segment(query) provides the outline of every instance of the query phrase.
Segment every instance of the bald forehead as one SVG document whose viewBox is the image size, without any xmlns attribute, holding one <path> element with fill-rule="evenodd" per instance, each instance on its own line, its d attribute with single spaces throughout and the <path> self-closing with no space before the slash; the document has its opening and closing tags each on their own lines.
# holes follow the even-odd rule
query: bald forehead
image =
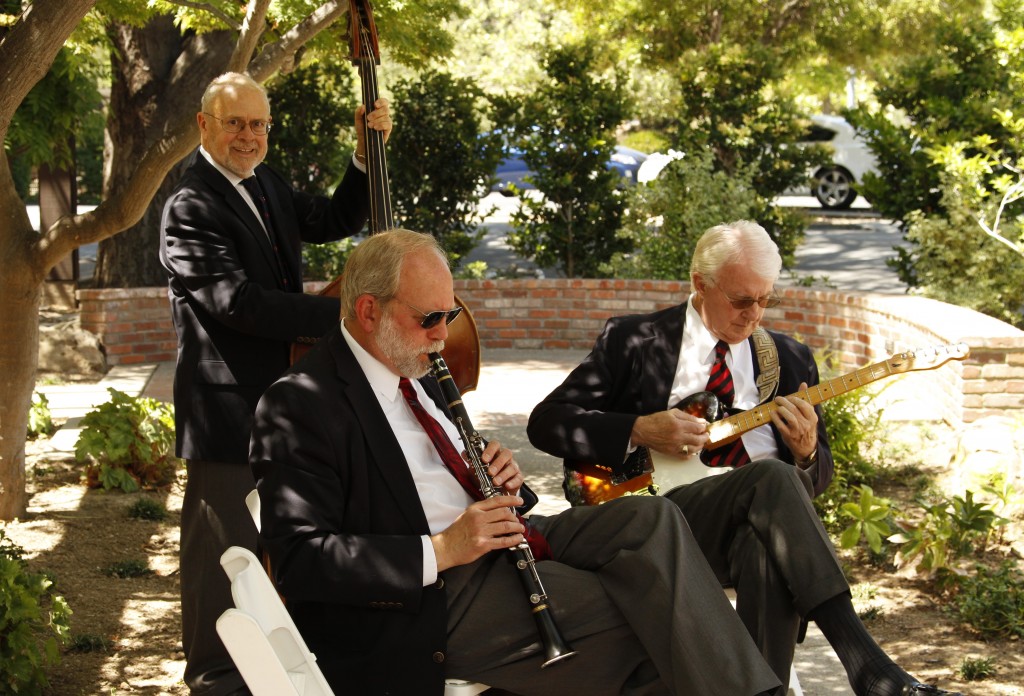
<svg viewBox="0 0 1024 696">
<path fill-rule="evenodd" d="M 269 114 L 269 100 L 263 87 L 257 83 L 240 75 L 236 77 L 216 80 L 210 84 L 203 96 L 202 103 L 203 109 L 209 111 L 215 108 L 227 105 L 242 104 L 265 111 Z"/>
</svg>

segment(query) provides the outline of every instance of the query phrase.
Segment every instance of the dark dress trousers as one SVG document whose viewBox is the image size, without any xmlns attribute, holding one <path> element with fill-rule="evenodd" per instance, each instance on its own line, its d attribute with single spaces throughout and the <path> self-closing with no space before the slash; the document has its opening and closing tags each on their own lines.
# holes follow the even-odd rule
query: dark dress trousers
<svg viewBox="0 0 1024 696">
<path fill-rule="evenodd" d="M 830 541 L 810 502 L 809 491 L 822 492 L 833 477 L 833 461 L 819 407 L 817 462 L 808 473 L 796 470 L 792 454 L 773 427 L 781 460 L 762 460 L 719 476 L 710 477 L 662 493 L 679 505 L 705 555 L 721 583 L 736 588 L 738 612 L 764 656 L 782 682 L 788 682 L 800 617 L 823 601 L 849 590 Z M 528 436 L 534 446 L 557 457 L 595 462 L 620 469 L 636 416 L 666 410 L 681 347 L 686 304 L 647 314 L 610 318 L 588 357 L 530 413 Z M 779 395 L 796 393 L 802 381 L 814 386 L 820 379 L 810 349 L 787 336 L 770 331 L 777 347 L 780 366 Z"/>
<path fill-rule="evenodd" d="M 432 586 L 422 587 L 423 553 L 420 536 L 431 532 L 404 454 L 367 380 L 339 329 L 335 329 L 265 393 L 257 410 L 250 455 L 261 501 L 261 539 L 271 558 L 276 585 L 335 693 L 440 696 L 445 676 L 471 679 L 519 694 L 701 694 L 705 696 L 755 694 L 778 685 L 711 573 L 678 508 L 668 500 L 622 500 L 597 508 L 576 508 L 557 515 L 530 518 L 551 544 L 554 559 L 537 563 L 562 633 L 580 654 L 543 670 L 535 623 L 509 551 L 494 551 L 474 563 L 445 570 Z M 436 381 L 427 376 L 420 383 L 444 411 Z"/>
<path fill-rule="evenodd" d="M 187 660 L 185 679 L 194 694 L 221 695 L 241 686 L 241 680 L 215 631 L 215 619 L 232 604 L 227 579 L 218 566 L 221 552 L 232 544 L 255 550 L 256 532 L 243 501 L 254 484 L 247 462 L 252 416 L 261 393 L 288 367 L 290 344 L 300 337 L 320 338 L 339 318 L 339 299 L 302 294 L 301 242 L 328 242 L 358 233 L 367 219 L 369 194 L 365 175 L 351 165 L 332 199 L 299 193 L 267 165 L 258 166 L 255 173 L 269 203 L 275 245 L 237 188 L 197 151 L 163 211 L 159 257 L 168 274 L 170 306 L 179 344 L 173 392 L 178 456 L 185 458 L 189 474 L 182 514 L 181 555 L 183 644 Z M 282 271 L 289 278 L 286 290 Z"/>
</svg>

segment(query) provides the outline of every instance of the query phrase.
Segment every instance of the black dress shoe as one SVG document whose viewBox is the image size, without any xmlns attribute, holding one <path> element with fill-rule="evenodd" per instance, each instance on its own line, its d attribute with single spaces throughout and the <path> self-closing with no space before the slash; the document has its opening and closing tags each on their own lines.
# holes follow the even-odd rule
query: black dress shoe
<svg viewBox="0 0 1024 696">
<path fill-rule="evenodd" d="M 953 692 L 941 689 L 932 685 L 917 682 L 903 686 L 901 693 L 902 696 L 932 695 L 935 696 L 965 696 L 960 692 Z"/>
</svg>

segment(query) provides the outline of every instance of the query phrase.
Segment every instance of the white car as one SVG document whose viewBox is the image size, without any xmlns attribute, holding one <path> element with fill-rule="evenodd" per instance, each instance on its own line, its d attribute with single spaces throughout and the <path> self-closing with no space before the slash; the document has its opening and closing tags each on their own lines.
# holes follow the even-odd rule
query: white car
<svg viewBox="0 0 1024 696">
<path fill-rule="evenodd" d="M 856 186 L 862 183 L 864 174 L 868 172 L 877 173 L 877 161 L 863 140 L 859 138 L 853 126 L 840 116 L 815 115 L 810 117 L 812 124 L 803 143 L 830 145 L 832 150 L 832 164 L 811 173 L 812 183 L 812 193 L 823 207 L 829 209 L 844 209 L 849 207 L 857 197 Z"/>
</svg>

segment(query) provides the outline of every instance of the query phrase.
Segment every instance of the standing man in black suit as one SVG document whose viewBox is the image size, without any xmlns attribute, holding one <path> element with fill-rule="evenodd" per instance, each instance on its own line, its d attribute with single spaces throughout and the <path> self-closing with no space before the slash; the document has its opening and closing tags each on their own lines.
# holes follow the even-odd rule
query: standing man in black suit
<svg viewBox="0 0 1024 696">
<path fill-rule="evenodd" d="M 511 509 L 525 513 L 533 497 L 510 451 L 492 440 L 479 452 L 500 495 L 480 501 L 477 483 L 460 484 L 459 477 L 473 475 L 459 454 L 463 444 L 433 375 L 428 375 L 428 353 L 440 351 L 458 311 L 446 258 L 432 236 L 395 228 L 363 240 L 348 258 L 342 284 L 342 322 L 265 392 L 256 413 L 250 455 L 261 501 L 261 540 L 270 556 L 275 584 L 335 693 L 441 696 L 446 676 L 472 679 L 522 696 L 554 694 L 676 694 L 680 696 L 740 696 L 776 692 L 780 685 L 753 645 L 690 534 L 676 505 L 664 499 L 621 499 L 599 507 L 574 508 L 553 516 L 531 516 L 529 531 Z M 561 632 L 577 654 L 543 669 L 536 624 L 508 548 L 521 544 L 525 532 Z"/>
<path fill-rule="evenodd" d="M 247 462 L 252 416 L 261 393 L 288 367 L 290 344 L 300 337 L 320 338 L 337 320 L 339 300 L 302 293 L 301 242 L 323 243 L 359 233 L 368 217 L 369 196 L 364 164 L 366 126 L 390 135 L 391 123 L 387 102 L 381 99 L 367 116 L 362 105 L 356 110 L 357 148 L 343 180 L 331 198 L 297 192 L 278 174 L 263 164 L 273 118 L 265 89 L 246 74 L 227 73 L 213 80 L 204 94 L 197 119 L 202 145 L 163 210 L 160 257 L 169 277 L 169 295 L 178 341 L 174 396 L 178 456 L 185 458 L 188 475 L 182 514 L 180 559 L 183 643 L 186 660 L 185 680 L 194 695 L 213 696 L 248 691 L 214 629 L 217 617 L 232 604 L 229 584 L 219 565 L 220 554 L 232 544 L 256 550 L 256 531 L 243 500 L 254 484 Z"/>
<path fill-rule="evenodd" d="M 856 696 L 896 696 L 949 693 L 919 683 L 893 662 L 871 637 L 853 609 L 847 584 L 832 545 L 809 499 L 827 488 L 833 473 L 833 461 L 820 408 L 777 394 L 792 394 L 819 382 L 812 351 L 792 338 L 776 332 L 756 333 L 765 308 L 779 304 L 774 286 L 783 265 L 776 246 L 762 226 L 749 221 L 739 221 L 707 229 L 695 246 L 691 268 L 692 293 L 685 303 L 647 315 L 620 316 L 610 319 L 590 354 L 530 415 L 527 435 L 537 448 L 564 459 L 596 463 L 615 472 L 628 471 L 646 448 L 668 455 L 695 455 L 708 442 L 707 421 L 672 406 L 691 394 L 708 389 L 733 408 L 746 410 L 773 398 L 778 407 L 768 423 L 743 435 L 737 446 L 711 450 L 734 468 L 727 475 L 707 477 L 660 493 L 679 506 L 721 583 L 736 589 L 738 613 L 776 675 L 787 684 L 801 618 L 815 621 L 840 657 Z M 777 355 L 773 360 L 762 347 L 767 336 Z"/>
</svg>

